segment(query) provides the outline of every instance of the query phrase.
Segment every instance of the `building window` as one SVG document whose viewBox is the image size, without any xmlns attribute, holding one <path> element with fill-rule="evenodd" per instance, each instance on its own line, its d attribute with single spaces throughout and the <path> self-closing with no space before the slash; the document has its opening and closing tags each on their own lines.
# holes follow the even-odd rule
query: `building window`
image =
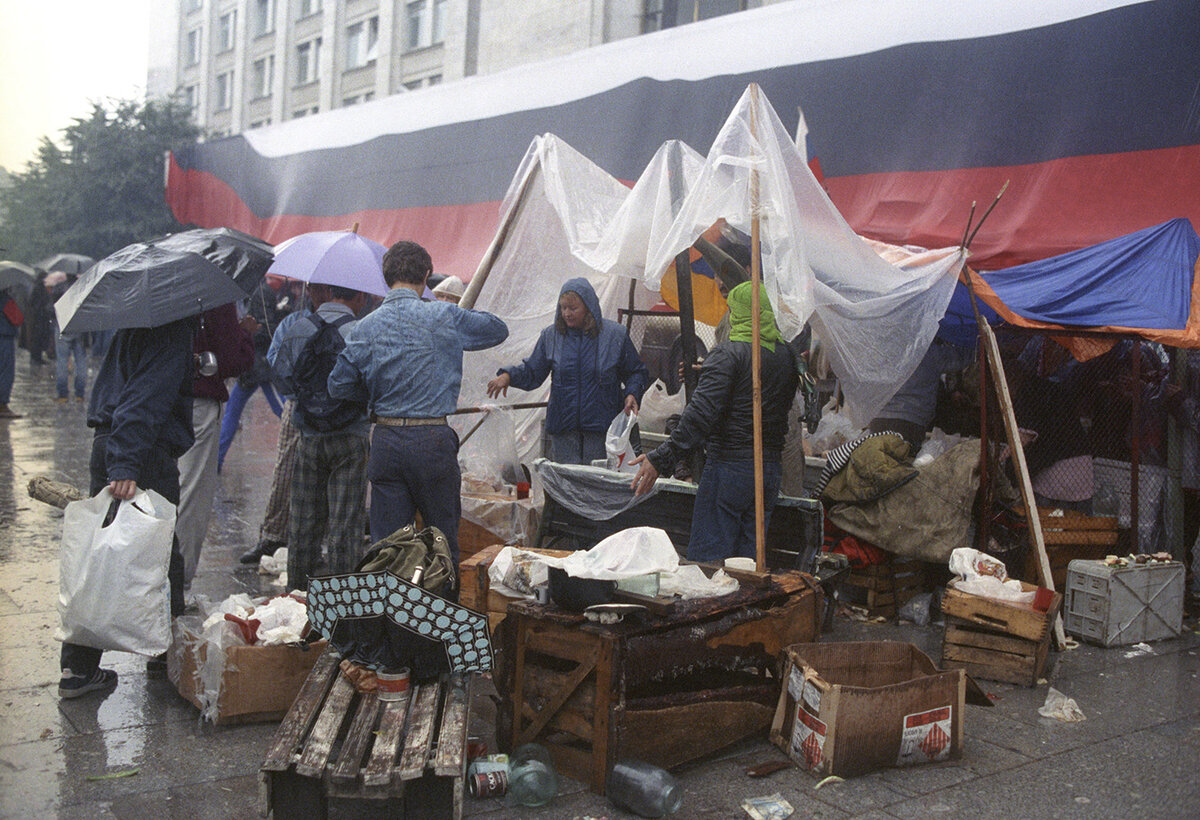
<svg viewBox="0 0 1200 820">
<path fill-rule="evenodd" d="M 201 29 L 194 29 L 187 32 L 186 39 L 185 53 L 186 57 L 186 66 L 192 66 L 196 65 L 200 62 L 201 42 Z"/>
<path fill-rule="evenodd" d="M 218 52 L 226 52 L 234 49 L 236 29 L 236 11 L 231 11 L 219 17 L 218 30 Z"/>
<path fill-rule="evenodd" d="M 355 105 L 373 100 L 375 95 L 373 91 L 368 91 L 359 94 L 346 97 L 343 101 L 343 107 L 350 107 Z"/>
<path fill-rule="evenodd" d="M 317 114 L 319 111 L 319 106 L 313 106 L 311 107 L 303 108 L 293 111 L 292 115 L 292 119 L 295 119 Z"/>
<path fill-rule="evenodd" d="M 232 106 L 233 76 L 233 72 L 229 71 L 221 73 L 216 76 L 214 100 L 214 110 L 219 111 L 229 110 Z"/>
<path fill-rule="evenodd" d="M 273 54 L 252 62 L 252 90 L 255 98 L 263 98 L 271 96 L 273 88 L 275 58 Z"/>
<path fill-rule="evenodd" d="M 320 57 L 321 39 L 319 37 L 296 46 L 296 85 L 302 85 L 315 82 L 319 79 L 318 67 Z"/>
<path fill-rule="evenodd" d="M 404 82 L 403 85 L 404 88 L 409 91 L 418 89 L 423 85 L 423 80 L 419 79 Z"/>
<path fill-rule="evenodd" d="M 378 53 L 379 21 L 378 16 L 374 16 L 366 20 L 357 22 L 347 27 L 346 32 L 346 68 L 357 68 L 369 65 L 376 61 Z"/>
<path fill-rule="evenodd" d="M 442 81 L 442 74 L 435 74 L 431 75 L 427 78 L 427 85 L 431 86 L 440 84 Z"/>
<path fill-rule="evenodd" d="M 644 33 L 665 29 L 744 10 L 747 8 L 747 0 L 645 0 L 642 29 Z"/>
<path fill-rule="evenodd" d="M 182 100 L 184 104 L 193 117 L 197 114 L 198 104 L 198 85 L 193 84 L 187 86 L 182 89 Z"/>
<path fill-rule="evenodd" d="M 261 128 L 270 125 L 272 121 L 270 117 L 262 119 L 251 121 L 249 127 L 251 130 Z"/>
<path fill-rule="evenodd" d="M 448 4 L 446 0 L 433 0 L 432 18 L 431 27 L 431 39 L 433 44 L 439 44 L 445 41 L 446 13 Z"/>
<path fill-rule="evenodd" d="M 253 24 L 252 28 L 255 38 L 273 32 L 275 27 L 275 0 L 253 0 Z"/>
<path fill-rule="evenodd" d="M 322 0 L 300 0 L 298 7 L 298 14 L 297 19 L 302 19 L 318 13 L 322 11 Z"/>
<path fill-rule="evenodd" d="M 190 13 L 201 10 L 203 4 L 202 0 L 184 0 L 184 9 L 185 13 Z"/>
</svg>

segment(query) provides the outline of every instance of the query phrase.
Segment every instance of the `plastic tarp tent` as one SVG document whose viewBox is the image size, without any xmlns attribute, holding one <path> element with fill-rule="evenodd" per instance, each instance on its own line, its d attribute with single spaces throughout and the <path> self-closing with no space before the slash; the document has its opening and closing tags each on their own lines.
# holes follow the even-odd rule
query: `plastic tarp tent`
<svg viewBox="0 0 1200 820">
<path fill-rule="evenodd" d="M 1188 219 L 1176 219 L 1089 247 L 1039 261 L 984 274 L 970 273 L 977 295 L 1009 323 L 1023 327 L 1047 329 L 1083 328 L 1136 335 L 1173 346 L 1200 347 L 1200 299 L 1196 274 L 1200 258 L 1200 238 Z M 1070 345 L 1079 360 L 1094 357 L 1112 344 L 1080 340 Z"/>
<path fill-rule="evenodd" d="M 763 280 L 783 334 L 794 337 L 810 319 L 827 348 L 846 395 L 849 416 L 864 425 L 915 369 L 932 340 L 951 295 L 965 253 L 958 247 L 913 254 L 896 248 L 901 265 L 886 260 L 870 242 L 858 237 L 833 206 L 764 96 L 752 87 L 740 98 L 703 162 L 684 145 L 663 145 L 631 191 L 554 136 L 543 136 L 533 143 L 504 202 L 506 211 L 518 208 L 475 307 L 498 314 L 510 324 L 510 338 L 498 348 L 466 356 L 461 404 L 485 404 L 484 387 L 500 365 L 518 362 L 531 351 L 539 331 L 552 322 L 560 286 L 571 276 L 586 276 L 593 283 L 608 319 L 628 303 L 630 282 L 637 280 L 656 291 L 673 259 L 719 218 L 748 235 L 756 207 L 760 220 Z M 517 423 L 518 449 L 524 461 L 537 448 L 540 415 L 526 412 Z M 533 394 L 509 395 L 509 402 L 545 398 L 548 384 Z M 643 305 L 656 301 L 656 294 L 637 287 Z"/>
</svg>

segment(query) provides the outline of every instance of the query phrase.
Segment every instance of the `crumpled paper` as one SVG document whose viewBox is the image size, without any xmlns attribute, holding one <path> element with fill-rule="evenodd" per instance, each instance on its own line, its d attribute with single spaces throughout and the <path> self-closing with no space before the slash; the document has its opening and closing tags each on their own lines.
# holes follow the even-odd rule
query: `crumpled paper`
<svg viewBox="0 0 1200 820">
<path fill-rule="evenodd" d="M 1044 717 L 1052 718 L 1064 722 L 1079 722 L 1087 719 L 1074 699 L 1068 697 L 1051 686 L 1044 705 L 1038 709 L 1038 714 Z"/>
</svg>

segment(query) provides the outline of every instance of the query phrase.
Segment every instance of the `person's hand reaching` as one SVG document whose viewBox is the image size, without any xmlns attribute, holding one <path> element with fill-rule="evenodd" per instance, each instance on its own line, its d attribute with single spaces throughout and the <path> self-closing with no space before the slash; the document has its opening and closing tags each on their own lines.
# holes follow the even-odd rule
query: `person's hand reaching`
<svg viewBox="0 0 1200 820">
<path fill-rule="evenodd" d="M 511 380 L 509 373 L 505 372 L 490 380 L 487 385 L 487 395 L 491 398 L 495 398 L 502 395 L 506 396 Z"/>
<path fill-rule="evenodd" d="M 631 488 L 636 496 L 644 495 L 650 492 L 659 476 L 657 470 L 644 454 L 638 456 L 629 462 L 632 465 L 640 465 L 639 470 L 632 480 Z"/>
</svg>

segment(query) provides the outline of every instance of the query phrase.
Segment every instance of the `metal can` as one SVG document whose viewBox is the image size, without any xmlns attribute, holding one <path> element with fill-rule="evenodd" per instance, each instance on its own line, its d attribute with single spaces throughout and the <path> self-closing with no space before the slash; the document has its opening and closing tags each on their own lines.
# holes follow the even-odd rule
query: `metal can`
<svg viewBox="0 0 1200 820">
<path fill-rule="evenodd" d="M 508 776 L 506 771 L 496 770 L 495 771 L 477 772 L 469 777 L 469 789 L 472 796 L 476 798 L 499 797 L 506 794 L 508 787 Z"/>
</svg>

